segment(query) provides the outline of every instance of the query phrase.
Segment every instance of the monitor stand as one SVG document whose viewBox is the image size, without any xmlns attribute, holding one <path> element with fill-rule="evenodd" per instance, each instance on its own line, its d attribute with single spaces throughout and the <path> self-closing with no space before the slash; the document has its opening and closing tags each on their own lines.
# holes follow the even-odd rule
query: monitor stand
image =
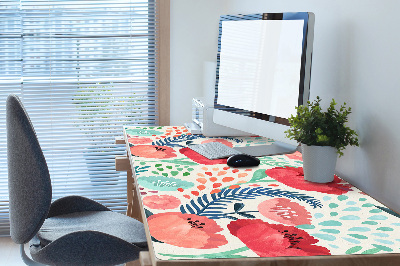
<svg viewBox="0 0 400 266">
<path fill-rule="evenodd" d="M 276 140 L 273 144 L 267 145 L 250 146 L 240 147 L 234 147 L 234 149 L 245 154 L 258 157 L 259 156 L 267 156 L 285 154 L 293 153 L 298 150 L 300 146 L 296 146 L 277 141 Z"/>
</svg>

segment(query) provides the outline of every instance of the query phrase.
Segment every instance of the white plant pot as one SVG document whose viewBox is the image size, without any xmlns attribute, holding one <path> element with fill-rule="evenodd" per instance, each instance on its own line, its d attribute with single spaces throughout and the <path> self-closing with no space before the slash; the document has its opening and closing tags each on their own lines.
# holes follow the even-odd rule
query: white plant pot
<svg viewBox="0 0 400 266">
<path fill-rule="evenodd" d="M 321 183 L 325 183 L 332 182 L 334 178 L 334 173 L 338 156 L 336 148 L 329 146 L 309 146 L 302 143 L 302 151 L 303 163 L 304 177 L 306 181 Z"/>
</svg>

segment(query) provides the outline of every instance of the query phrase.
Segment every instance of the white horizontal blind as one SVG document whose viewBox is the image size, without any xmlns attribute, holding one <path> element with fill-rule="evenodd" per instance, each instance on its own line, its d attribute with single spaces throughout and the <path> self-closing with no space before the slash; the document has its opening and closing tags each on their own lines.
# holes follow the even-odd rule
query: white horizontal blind
<svg viewBox="0 0 400 266">
<path fill-rule="evenodd" d="M 6 129 L 5 124 L 6 115 L 5 104 L 6 98 L 9 93 L 21 93 L 21 70 L 22 72 L 20 52 L 21 48 L 21 38 L 22 34 L 20 26 L 21 22 L 19 4 L 19 0 L 7 0 L 5 1 L 0 1 L 0 235 L 9 235 L 8 204 L 7 160 L 6 139 Z"/>
<path fill-rule="evenodd" d="M 21 0 L 1 2 L 0 16 L 2 20 L 0 28 L 0 94 L 1 117 L 0 156 L 0 234 L 8 234 L 8 205 L 5 124 L 5 98 L 10 93 L 15 93 L 20 96 L 32 120 L 49 167 L 52 180 L 54 199 L 72 194 L 85 196 L 96 200 L 117 211 L 124 211 L 126 207 L 126 173 L 115 171 L 114 159 L 116 155 L 125 155 L 125 146 L 114 145 L 115 136 L 122 136 L 122 125 L 158 125 L 158 117 L 156 83 L 157 77 L 157 64 L 155 4 L 152 0 L 100 0 L 92 1 L 70 0 Z"/>
</svg>

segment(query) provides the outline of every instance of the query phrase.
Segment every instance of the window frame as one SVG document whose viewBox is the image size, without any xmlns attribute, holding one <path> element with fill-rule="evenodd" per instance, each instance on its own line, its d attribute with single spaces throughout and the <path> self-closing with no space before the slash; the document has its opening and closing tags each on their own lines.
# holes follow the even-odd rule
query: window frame
<svg viewBox="0 0 400 266">
<path fill-rule="evenodd" d="M 158 61 L 158 86 L 157 90 L 158 92 L 159 106 L 158 104 L 159 112 L 159 125 L 164 126 L 170 125 L 170 0 L 156 0 L 157 14 L 159 22 L 158 34 L 157 35 L 158 40 L 157 41 L 159 54 Z"/>
</svg>

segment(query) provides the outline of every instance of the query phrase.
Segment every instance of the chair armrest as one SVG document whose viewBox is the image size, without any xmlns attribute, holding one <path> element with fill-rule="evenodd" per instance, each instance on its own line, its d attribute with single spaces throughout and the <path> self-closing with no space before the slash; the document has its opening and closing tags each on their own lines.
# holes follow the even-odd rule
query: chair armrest
<svg viewBox="0 0 400 266">
<path fill-rule="evenodd" d="M 50 209 L 48 214 L 48 218 L 56 216 L 75 212 L 90 211 L 112 211 L 100 203 L 93 200 L 80 196 L 69 196 L 58 199 L 51 204 Z"/>
</svg>

